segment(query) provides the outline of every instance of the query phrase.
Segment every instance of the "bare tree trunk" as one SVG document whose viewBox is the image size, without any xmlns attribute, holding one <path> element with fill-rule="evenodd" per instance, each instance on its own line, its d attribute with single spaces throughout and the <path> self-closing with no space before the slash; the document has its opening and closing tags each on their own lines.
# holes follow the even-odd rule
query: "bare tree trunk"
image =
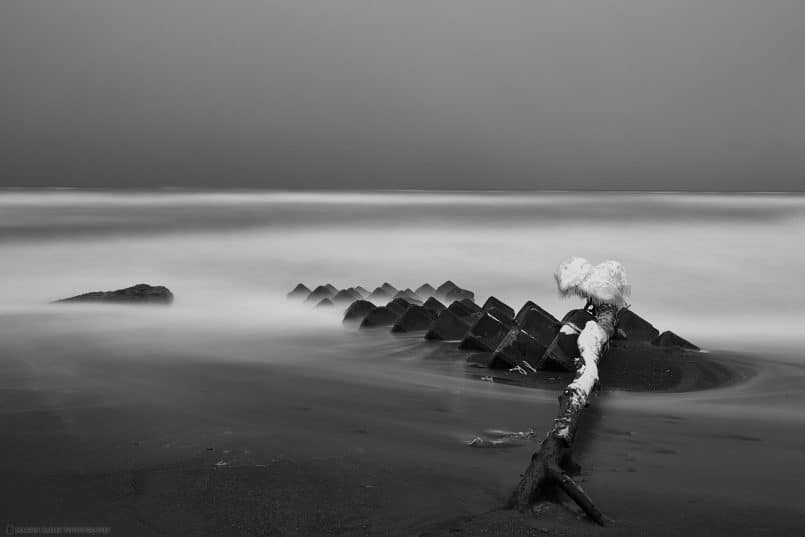
<svg viewBox="0 0 805 537">
<path fill-rule="evenodd" d="M 537 498 L 550 492 L 551 488 L 558 487 L 577 503 L 592 520 L 604 526 L 607 519 L 580 486 L 568 475 L 567 470 L 574 467 L 571 457 L 578 419 L 584 409 L 589 403 L 590 395 L 598 383 L 598 364 L 614 333 L 617 319 L 617 307 L 604 303 L 595 309 L 596 321 L 588 321 L 578 338 L 579 355 L 576 376 L 559 397 L 559 410 L 552 429 L 532 458 L 511 498 L 511 506 L 523 512 L 529 511 Z"/>
</svg>

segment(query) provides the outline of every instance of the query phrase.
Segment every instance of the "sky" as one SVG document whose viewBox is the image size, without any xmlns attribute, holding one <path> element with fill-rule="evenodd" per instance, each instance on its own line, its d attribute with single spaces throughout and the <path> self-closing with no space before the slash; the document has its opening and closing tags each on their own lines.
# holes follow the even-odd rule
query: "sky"
<svg viewBox="0 0 805 537">
<path fill-rule="evenodd" d="M 0 187 L 36 186 L 327 189 L 622 189 L 632 190 L 783 191 L 805 190 L 805 4 L 802 0 L 265 0 L 3 0 L 0 4 Z"/>
</svg>

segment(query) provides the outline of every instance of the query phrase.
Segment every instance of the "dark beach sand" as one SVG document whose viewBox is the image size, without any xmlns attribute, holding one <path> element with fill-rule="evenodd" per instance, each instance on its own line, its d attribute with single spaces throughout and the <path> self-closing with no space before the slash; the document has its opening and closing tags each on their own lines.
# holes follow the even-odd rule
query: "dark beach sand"
<svg viewBox="0 0 805 537">
<path fill-rule="evenodd" d="M 617 524 L 603 529 L 592 525 L 567 504 L 541 504 L 536 517 L 500 510 L 537 442 L 504 449 L 473 449 L 465 443 L 486 429 L 547 430 L 556 410 L 556 395 L 568 378 L 548 373 L 536 381 L 501 372 L 482 382 L 489 371 L 471 368 L 452 344 L 424 343 L 416 336 L 396 337 L 382 331 L 366 334 L 335 331 L 315 337 L 251 340 L 238 351 L 222 340 L 203 355 L 142 344 L 115 346 L 78 335 L 39 338 L 35 344 L 4 344 L 0 413 L 0 522 L 21 525 L 109 525 L 113 535 L 152 536 L 315 535 L 607 535 L 773 536 L 802 534 L 805 523 L 805 441 L 802 436 L 803 366 L 784 361 L 718 352 L 660 356 L 630 378 L 621 367 L 635 357 L 615 357 L 602 370 L 605 387 L 585 414 L 578 441 L 583 486 Z"/>
</svg>

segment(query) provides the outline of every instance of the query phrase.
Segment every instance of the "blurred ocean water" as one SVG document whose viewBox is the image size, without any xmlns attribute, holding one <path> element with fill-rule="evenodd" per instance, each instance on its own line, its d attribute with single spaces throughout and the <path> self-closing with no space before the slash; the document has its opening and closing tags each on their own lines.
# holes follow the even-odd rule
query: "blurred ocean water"
<svg viewBox="0 0 805 537">
<path fill-rule="evenodd" d="M 210 335 L 210 331 L 290 337 L 299 332 L 342 329 L 333 315 L 286 303 L 284 294 L 300 281 L 311 287 L 328 281 L 341 288 L 360 284 L 369 289 L 387 281 L 400 288 L 452 281 L 475 291 L 479 302 L 493 294 L 517 308 L 529 298 L 560 315 L 576 303 L 557 298 L 552 275 L 556 263 L 570 255 L 584 256 L 594 262 L 615 258 L 624 264 L 632 282 L 632 307 L 662 330 L 670 329 L 704 347 L 737 350 L 773 349 L 796 354 L 804 340 L 803 315 L 805 264 L 805 197 L 793 195 L 652 194 L 632 193 L 393 192 L 303 193 L 275 192 L 115 192 L 69 190 L 21 191 L 0 192 L 0 310 L 7 337 L 13 326 L 18 338 L 33 338 L 47 330 L 75 330 L 75 322 L 91 333 L 128 323 L 143 329 L 158 325 L 163 333 Z M 141 282 L 167 285 L 178 297 L 174 306 L 164 310 L 82 308 L 51 306 L 48 301 L 88 291 L 120 288 Z"/>
</svg>

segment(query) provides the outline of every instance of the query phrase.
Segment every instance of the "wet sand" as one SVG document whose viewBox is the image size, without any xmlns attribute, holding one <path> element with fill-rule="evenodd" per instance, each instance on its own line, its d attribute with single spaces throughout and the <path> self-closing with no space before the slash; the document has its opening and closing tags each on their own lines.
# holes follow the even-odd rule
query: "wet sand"
<svg viewBox="0 0 805 537">
<path fill-rule="evenodd" d="M 123 342 L 73 330 L 31 340 L 4 338 L 0 415 L 0 521 L 20 525 L 109 525 L 113 535 L 292 535 L 632 535 L 757 536 L 800 535 L 805 523 L 805 488 L 801 473 L 805 460 L 801 406 L 805 389 L 805 368 L 787 360 L 716 352 L 687 354 L 683 361 L 659 358 L 630 380 L 607 384 L 585 414 L 577 443 L 583 486 L 617 524 L 606 528 L 594 527 L 569 504 L 540 504 L 536 517 L 500 510 L 537 442 L 502 449 L 473 449 L 465 443 L 485 429 L 547 430 L 554 415 L 561 374 L 528 381 L 501 372 L 482 382 L 489 372 L 468 366 L 466 356 L 449 343 L 425 343 L 416 336 L 344 332 L 339 329 L 312 335 L 263 336 L 237 334 L 200 336 L 194 348 L 162 346 L 158 334 L 138 334 Z M 614 358 L 601 374 L 614 378 L 626 357 Z"/>
</svg>

